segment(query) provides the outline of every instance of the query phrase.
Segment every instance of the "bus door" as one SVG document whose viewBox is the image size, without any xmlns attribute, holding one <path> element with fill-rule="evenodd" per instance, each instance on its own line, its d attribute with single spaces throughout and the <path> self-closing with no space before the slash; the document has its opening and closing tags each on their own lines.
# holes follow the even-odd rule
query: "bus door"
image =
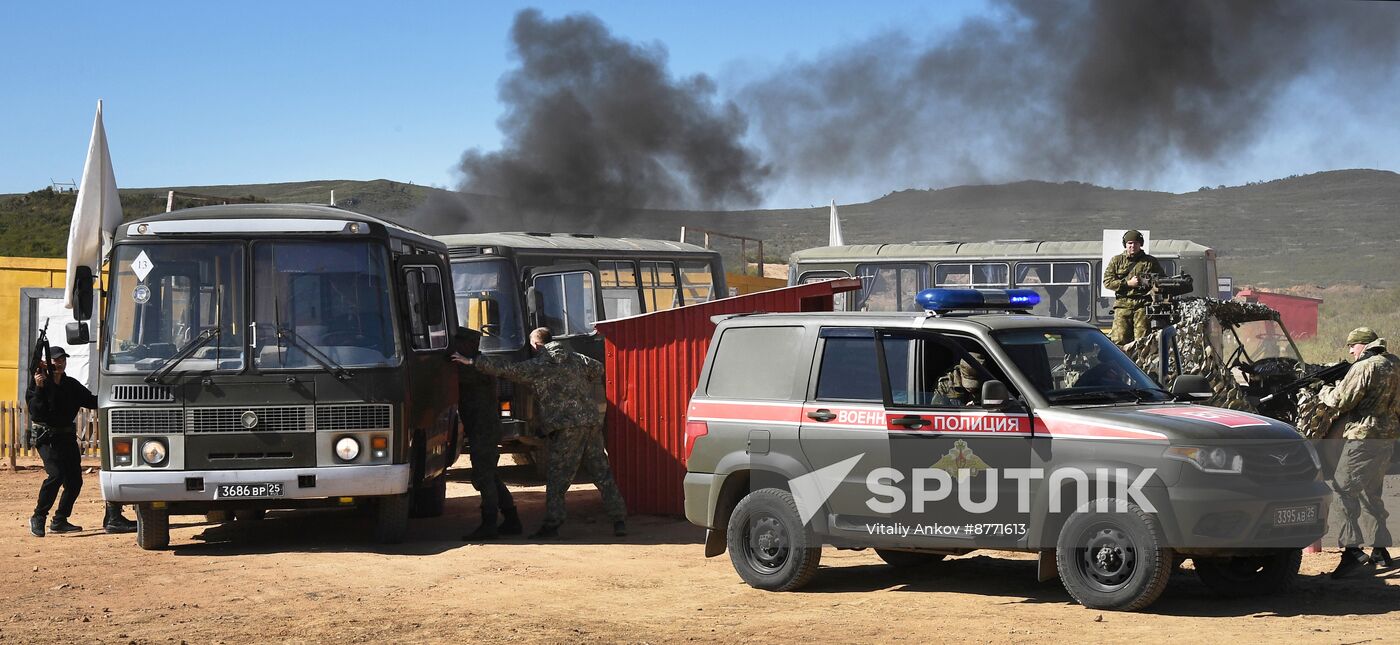
<svg viewBox="0 0 1400 645">
<path fill-rule="evenodd" d="M 597 269 L 590 264 L 538 267 L 529 271 L 526 304 L 531 328 L 544 327 L 550 330 L 555 340 L 561 341 L 575 351 L 599 360 L 603 360 L 603 343 L 601 337 L 593 333 L 601 308 Z"/>
</svg>

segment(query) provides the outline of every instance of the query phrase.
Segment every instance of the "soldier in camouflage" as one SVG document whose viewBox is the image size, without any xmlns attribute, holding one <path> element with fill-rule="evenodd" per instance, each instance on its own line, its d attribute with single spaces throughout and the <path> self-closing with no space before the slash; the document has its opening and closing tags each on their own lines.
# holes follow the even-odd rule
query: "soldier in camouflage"
<svg viewBox="0 0 1400 645">
<path fill-rule="evenodd" d="M 1367 564 L 1378 563 L 1388 567 L 1393 564 L 1387 550 L 1393 540 L 1387 524 L 1388 514 L 1382 497 L 1384 478 L 1393 454 L 1395 439 L 1400 436 L 1400 359 L 1387 351 L 1385 341 L 1368 327 L 1354 329 L 1347 337 L 1346 344 L 1355 362 L 1347 374 L 1336 386 L 1324 388 L 1320 395 L 1322 402 L 1337 411 L 1334 427 L 1339 426 L 1344 441 L 1332 483 L 1343 512 L 1344 523 L 1339 534 L 1339 545 L 1345 549 L 1332 577 L 1341 577 Z M 1364 511 L 1377 526 L 1372 541 L 1373 551 L 1369 556 L 1360 548 L 1365 542 L 1359 520 Z"/>
<path fill-rule="evenodd" d="M 532 388 L 538 403 L 541 428 L 548 438 L 548 470 L 546 492 L 546 513 L 542 526 L 531 538 L 554 538 L 566 518 L 565 494 L 581 466 L 599 489 L 607 512 L 613 521 L 615 536 L 626 535 L 625 518 L 626 506 L 613 478 L 605 449 L 602 431 L 604 408 L 596 393 L 595 384 L 602 379 L 603 365 L 597 361 L 577 353 L 554 340 L 548 328 L 538 328 L 531 333 L 531 342 L 541 353 L 527 361 L 511 363 L 501 357 L 482 356 L 474 362 L 485 373 L 525 384 Z"/>
<path fill-rule="evenodd" d="M 1144 237 L 1138 230 L 1129 230 L 1122 237 L 1124 252 L 1111 258 L 1105 267 L 1103 277 L 1103 286 L 1114 291 L 1116 296 L 1111 334 L 1113 341 L 1121 347 L 1136 339 L 1146 336 L 1149 330 L 1147 312 L 1151 294 L 1147 281 L 1147 275 L 1162 275 L 1164 271 L 1157 259 L 1143 251 Z"/>
<path fill-rule="evenodd" d="M 480 541 L 494 539 L 500 535 L 518 535 L 522 533 L 522 527 L 511 493 L 497 474 L 502 434 L 497 396 L 496 379 L 471 366 L 472 359 L 479 356 L 481 333 L 475 330 L 459 327 L 455 335 L 455 352 L 451 358 L 458 364 L 458 411 L 467 440 L 471 464 L 471 481 L 480 498 L 481 522 L 475 530 L 462 537 L 466 541 Z M 504 517 L 499 527 L 496 522 L 498 514 Z"/>
</svg>

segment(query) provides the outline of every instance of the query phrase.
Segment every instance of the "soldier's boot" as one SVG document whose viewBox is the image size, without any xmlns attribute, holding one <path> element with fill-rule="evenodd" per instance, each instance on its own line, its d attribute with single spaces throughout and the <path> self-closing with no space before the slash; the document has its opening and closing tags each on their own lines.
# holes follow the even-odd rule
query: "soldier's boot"
<svg viewBox="0 0 1400 645">
<path fill-rule="evenodd" d="M 1335 579 L 1344 577 L 1363 567 L 1372 563 L 1372 560 L 1359 548 L 1354 546 L 1350 546 L 1345 548 L 1341 556 L 1341 559 L 1334 571 L 1331 573 L 1331 577 Z"/>
<path fill-rule="evenodd" d="M 40 538 L 45 537 L 46 534 L 44 526 L 45 516 L 39 515 L 32 515 L 29 521 L 29 526 L 31 534 Z"/>
<path fill-rule="evenodd" d="M 1395 566 L 1394 562 L 1387 549 L 1383 547 L 1375 547 L 1370 554 L 1370 560 L 1380 566 L 1388 569 Z"/>
<path fill-rule="evenodd" d="M 49 525 L 48 529 L 52 532 L 58 534 L 76 532 L 80 532 L 82 528 L 69 522 L 66 517 L 59 517 L 55 516 Z"/>
<path fill-rule="evenodd" d="M 463 541 L 482 541 L 493 540 L 497 538 L 499 533 L 495 523 L 495 516 L 487 517 L 483 515 L 482 520 L 478 527 L 472 532 L 462 537 Z"/>
<path fill-rule="evenodd" d="M 542 524 L 538 530 L 530 535 L 528 539 L 558 539 L 559 535 L 558 531 L 559 525 L 555 524 Z"/>
<path fill-rule="evenodd" d="M 523 526 L 521 522 L 516 508 L 512 507 L 501 510 L 504 518 L 498 529 L 499 535 L 516 536 L 523 534 Z"/>
<path fill-rule="evenodd" d="M 135 522 L 123 516 L 120 505 L 113 503 L 106 503 L 106 510 L 103 525 L 104 531 L 109 534 L 119 534 L 135 532 L 137 528 Z"/>
<path fill-rule="evenodd" d="M 627 535 L 627 530 L 625 520 L 618 520 L 613 523 L 613 532 L 615 537 L 623 537 Z"/>
</svg>

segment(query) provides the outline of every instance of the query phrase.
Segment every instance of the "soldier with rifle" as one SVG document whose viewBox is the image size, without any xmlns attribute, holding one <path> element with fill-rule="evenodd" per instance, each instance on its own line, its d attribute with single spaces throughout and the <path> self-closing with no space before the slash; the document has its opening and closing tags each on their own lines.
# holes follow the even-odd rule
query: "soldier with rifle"
<svg viewBox="0 0 1400 645">
<path fill-rule="evenodd" d="M 1115 293 L 1116 298 L 1113 308 L 1113 319 L 1110 337 L 1118 346 L 1124 346 L 1135 339 L 1144 337 L 1149 333 L 1148 312 L 1151 290 L 1147 278 L 1152 275 L 1162 275 L 1164 272 L 1158 260 L 1143 250 L 1144 236 L 1138 230 L 1129 230 L 1122 237 L 1124 252 L 1111 258 L 1104 268 L 1103 285 Z"/>
<path fill-rule="evenodd" d="M 1348 351 L 1355 360 L 1345 376 L 1334 386 L 1324 388 L 1320 394 L 1320 400 L 1339 414 L 1331 427 L 1333 431 L 1340 430 L 1344 439 L 1332 483 L 1343 512 L 1343 522 L 1338 540 L 1344 551 L 1332 577 L 1340 578 L 1363 566 L 1378 563 L 1390 568 L 1393 564 L 1387 549 L 1393 540 L 1386 522 L 1389 516 L 1383 500 L 1384 477 L 1392 457 L 1396 438 L 1400 436 L 1400 359 L 1386 350 L 1386 343 L 1371 328 L 1361 327 L 1352 331 L 1345 340 Z M 1376 528 L 1370 542 L 1373 548 L 1369 556 L 1360 548 L 1366 541 L 1359 520 L 1363 511 L 1375 522 Z"/>
<path fill-rule="evenodd" d="M 31 382 L 27 388 L 26 397 L 31 426 L 31 443 L 40 454 L 47 476 L 41 485 L 36 506 L 29 523 L 31 533 L 36 537 L 45 537 L 45 520 L 50 510 L 55 512 L 47 530 L 56 533 L 69 533 L 83 530 L 67 520 L 82 487 L 81 452 L 77 438 L 75 419 L 80 408 L 96 409 L 98 403 L 95 395 L 75 379 L 66 375 L 68 353 L 61 347 L 49 347 L 45 329 L 36 344 L 30 364 Z M 104 528 L 109 533 L 128 533 L 135 530 L 135 524 L 121 515 L 120 506 L 108 502 Z"/>
</svg>

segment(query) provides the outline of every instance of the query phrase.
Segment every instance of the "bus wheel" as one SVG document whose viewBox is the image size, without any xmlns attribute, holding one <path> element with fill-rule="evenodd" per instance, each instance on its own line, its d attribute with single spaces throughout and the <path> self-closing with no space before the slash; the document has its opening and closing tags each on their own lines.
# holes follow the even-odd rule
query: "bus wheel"
<svg viewBox="0 0 1400 645">
<path fill-rule="evenodd" d="M 409 516 L 410 502 L 408 492 L 403 494 L 380 497 L 377 502 L 375 533 L 375 537 L 378 542 L 388 544 L 401 543 L 406 536 Z"/>
<path fill-rule="evenodd" d="M 1147 513 L 1134 503 L 1108 499 L 1095 501 L 1068 518 L 1058 537 L 1056 553 L 1058 573 L 1066 589 L 1073 598 L 1085 607 L 1123 611 L 1138 611 L 1154 602 L 1166 588 L 1173 564 L 1173 552 L 1164 545 L 1163 532 L 1154 516 Z M 1122 512 L 1095 512 L 1094 507 L 1114 509 L 1123 504 Z"/>
<path fill-rule="evenodd" d="M 412 497 L 412 509 L 411 516 L 417 518 L 439 517 L 443 514 L 445 503 L 447 478 L 445 473 L 439 475 L 429 482 L 420 487 L 415 487 Z"/>
<path fill-rule="evenodd" d="M 167 509 L 157 509 L 148 504 L 139 504 L 136 511 L 137 519 L 137 527 L 136 538 L 138 546 L 145 550 L 155 550 L 167 548 L 169 544 L 169 513 Z"/>
</svg>

